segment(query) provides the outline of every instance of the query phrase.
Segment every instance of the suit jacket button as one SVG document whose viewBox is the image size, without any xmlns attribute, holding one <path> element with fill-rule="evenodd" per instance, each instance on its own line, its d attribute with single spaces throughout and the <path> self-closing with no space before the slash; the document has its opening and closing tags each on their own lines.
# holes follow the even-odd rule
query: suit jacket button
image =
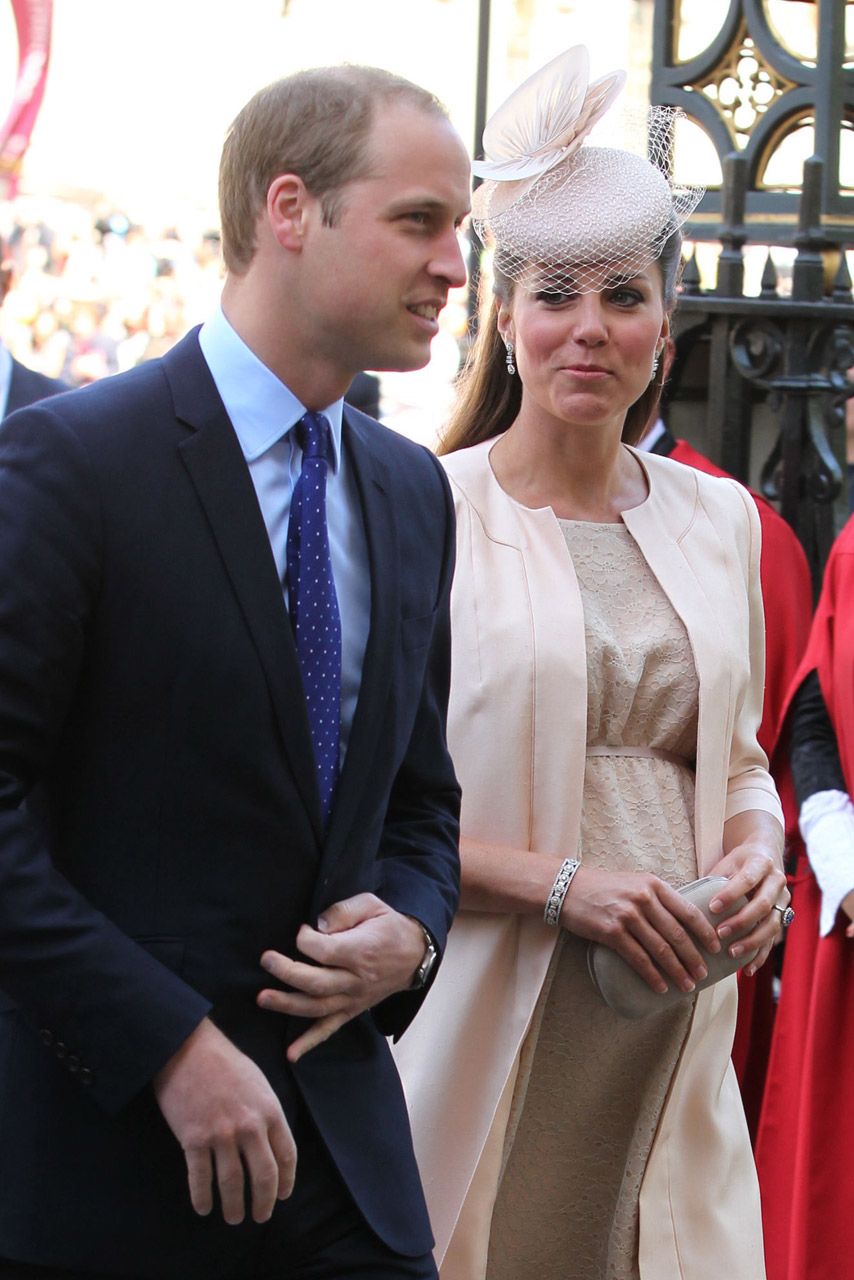
<svg viewBox="0 0 854 1280">
<path fill-rule="evenodd" d="M 51 1031 L 45 1028 L 39 1032 L 40 1038 L 43 1044 L 48 1047 L 51 1047 L 53 1043 L 53 1035 Z"/>
<path fill-rule="evenodd" d="M 84 1067 L 79 1071 L 78 1079 L 81 1085 L 88 1086 L 94 1082 L 94 1075 L 90 1068 Z"/>
<path fill-rule="evenodd" d="M 72 1074 L 76 1074 L 80 1068 L 80 1059 L 75 1055 L 70 1055 L 66 1063 L 68 1071 Z"/>
<path fill-rule="evenodd" d="M 55 1044 L 55 1051 L 56 1057 L 60 1060 L 65 1058 L 67 1051 L 65 1044 L 60 1041 Z"/>
</svg>

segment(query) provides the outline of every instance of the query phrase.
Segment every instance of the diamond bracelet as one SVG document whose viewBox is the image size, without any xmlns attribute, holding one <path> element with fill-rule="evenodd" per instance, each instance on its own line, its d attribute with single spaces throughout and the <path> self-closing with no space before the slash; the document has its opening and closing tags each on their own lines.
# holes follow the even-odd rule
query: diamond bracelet
<svg viewBox="0 0 854 1280">
<path fill-rule="evenodd" d="M 546 902 L 544 913 L 544 920 L 546 924 L 555 927 L 559 925 L 561 909 L 569 887 L 580 865 L 579 859 L 565 859 L 562 863 Z"/>
</svg>

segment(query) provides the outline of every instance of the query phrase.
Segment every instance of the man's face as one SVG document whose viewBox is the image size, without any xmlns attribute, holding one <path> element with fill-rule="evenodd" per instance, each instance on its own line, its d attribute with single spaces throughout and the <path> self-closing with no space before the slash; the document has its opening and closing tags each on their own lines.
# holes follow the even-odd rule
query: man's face
<svg viewBox="0 0 854 1280">
<path fill-rule="evenodd" d="M 339 215 L 333 227 L 322 226 L 319 202 L 315 202 L 304 245 L 307 266 L 309 321 L 319 353 L 342 369 L 412 370 L 423 367 L 429 360 L 431 340 L 438 331 L 437 316 L 447 300 L 449 288 L 465 285 L 466 274 L 457 232 L 469 209 L 470 169 L 465 149 L 449 122 L 406 104 L 380 105 L 367 146 L 371 177 L 350 183 L 340 191 Z"/>
</svg>

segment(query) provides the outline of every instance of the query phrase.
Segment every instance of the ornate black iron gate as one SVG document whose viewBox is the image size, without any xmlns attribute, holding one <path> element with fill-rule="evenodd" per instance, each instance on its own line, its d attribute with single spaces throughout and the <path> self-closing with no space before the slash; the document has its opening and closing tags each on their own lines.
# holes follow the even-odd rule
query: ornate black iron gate
<svg viewBox="0 0 854 1280">
<path fill-rule="evenodd" d="M 715 38 L 700 52 L 685 58 L 679 46 L 683 23 L 692 0 L 655 0 L 652 101 L 679 106 L 713 143 L 721 164 L 721 181 L 712 184 L 686 231 L 692 239 L 721 241 L 714 287 L 702 289 L 696 253 L 686 267 L 676 326 L 677 352 L 669 386 L 674 413 L 683 402 L 705 413 L 701 445 L 715 461 L 742 479 L 749 480 L 758 418 L 773 422 L 773 442 L 761 468 L 761 486 L 800 535 L 817 584 L 832 541 L 849 508 L 845 472 L 845 404 L 854 389 L 845 372 L 854 367 L 854 307 L 845 251 L 854 241 L 854 0 L 799 0 L 798 7 L 808 35 L 812 26 L 816 44 L 797 57 L 774 27 L 775 12 L 791 0 L 732 0 Z M 774 158 L 798 134 L 813 145 L 800 183 L 773 177 Z M 769 246 L 759 296 L 744 294 L 744 249 L 749 243 Z M 795 247 L 790 288 L 782 288 L 772 250 L 777 246 Z M 674 163 L 679 166 L 678 135 L 674 144 Z"/>
</svg>

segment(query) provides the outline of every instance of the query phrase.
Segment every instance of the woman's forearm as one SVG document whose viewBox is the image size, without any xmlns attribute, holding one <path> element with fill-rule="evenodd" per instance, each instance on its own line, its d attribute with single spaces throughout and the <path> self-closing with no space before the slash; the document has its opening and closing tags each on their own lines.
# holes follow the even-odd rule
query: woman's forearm
<svg viewBox="0 0 854 1280">
<path fill-rule="evenodd" d="M 461 907 L 470 910 L 542 915 L 550 891 L 563 861 L 562 857 L 476 841 L 464 836 L 460 844 L 461 866 Z"/>
<path fill-rule="evenodd" d="M 779 821 L 771 814 L 763 810 L 753 809 L 735 815 L 724 823 L 723 834 L 723 853 L 729 854 L 742 846 L 749 846 L 760 852 L 765 851 L 781 869 L 784 844 L 784 831 Z"/>
</svg>

